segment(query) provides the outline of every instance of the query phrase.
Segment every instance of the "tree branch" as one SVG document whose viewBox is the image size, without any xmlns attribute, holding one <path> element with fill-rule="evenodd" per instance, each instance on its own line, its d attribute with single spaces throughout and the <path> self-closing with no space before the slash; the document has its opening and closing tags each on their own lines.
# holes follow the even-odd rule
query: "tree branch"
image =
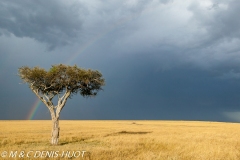
<svg viewBox="0 0 240 160">
<path fill-rule="evenodd" d="M 62 102 L 65 97 L 68 91 L 66 86 L 66 90 L 63 96 L 61 98 L 58 92 L 58 106 L 62 104 Z"/>
<path fill-rule="evenodd" d="M 60 112 L 65 105 L 67 100 L 71 94 L 71 91 L 70 90 L 66 90 L 66 91 L 63 97 L 62 96 L 63 100 L 61 100 L 61 104 L 57 106 L 56 113 L 56 117 L 59 117 Z"/>
<path fill-rule="evenodd" d="M 51 101 L 53 97 L 51 97 L 49 98 L 45 93 L 44 95 L 47 100 L 47 103 L 51 105 L 52 107 L 53 105 L 52 101 Z"/>
<path fill-rule="evenodd" d="M 40 85 L 45 88 L 44 89 L 44 90 L 48 89 L 52 87 L 52 83 L 48 88 L 46 85 Z"/>
<path fill-rule="evenodd" d="M 46 106 L 50 111 L 52 115 L 51 109 L 52 110 L 53 109 L 52 105 L 49 105 L 45 99 L 41 96 L 40 97 L 39 93 L 37 89 L 32 89 L 31 87 L 32 90 L 35 94 Z M 53 113 L 54 113 L 54 112 L 53 111 Z"/>
<path fill-rule="evenodd" d="M 57 118 L 56 117 L 54 110 L 54 109 L 53 105 L 51 101 L 48 101 L 52 104 L 50 106 L 45 99 L 41 96 L 39 94 L 38 90 L 30 88 L 32 89 L 32 90 L 36 95 L 46 106 L 49 110 L 52 118 L 53 119 Z M 45 96 L 46 98 L 48 97 L 46 96 Z"/>
</svg>

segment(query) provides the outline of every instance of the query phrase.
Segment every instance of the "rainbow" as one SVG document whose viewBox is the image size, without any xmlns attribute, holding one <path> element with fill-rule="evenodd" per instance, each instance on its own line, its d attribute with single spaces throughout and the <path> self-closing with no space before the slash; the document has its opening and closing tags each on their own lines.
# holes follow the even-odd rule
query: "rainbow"
<svg viewBox="0 0 240 160">
<path fill-rule="evenodd" d="M 28 120 L 32 120 L 35 114 L 41 103 L 41 102 L 38 98 L 34 103 L 26 119 Z"/>
<path fill-rule="evenodd" d="M 81 47 L 78 51 L 70 56 L 69 59 L 67 59 L 65 63 L 70 65 L 74 60 L 88 48 L 93 45 L 99 40 L 118 27 L 125 24 L 130 21 L 132 21 L 132 20 L 140 15 L 140 13 L 134 13 L 130 15 L 124 18 L 123 18 L 109 27 L 104 31 L 98 34 L 94 37 L 92 38 L 84 44 Z M 34 103 L 27 117 L 28 120 L 32 120 L 41 103 L 41 102 L 38 98 Z M 149 11 L 150 9 L 151 8 L 147 8 L 143 11 Z"/>
</svg>

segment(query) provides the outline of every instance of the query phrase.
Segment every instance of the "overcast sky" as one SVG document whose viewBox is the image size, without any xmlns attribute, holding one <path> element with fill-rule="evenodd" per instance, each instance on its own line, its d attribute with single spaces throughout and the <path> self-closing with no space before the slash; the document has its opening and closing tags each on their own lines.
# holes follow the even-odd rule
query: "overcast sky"
<svg viewBox="0 0 240 160">
<path fill-rule="evenodd" d="M 19 1 L 13 0 L 0 0 L 0 105 L 1 109 L 0 119 L 28 119 L 31 110 L 37 102 L 37 98 L 26 84 L 21 84 L 21 79 L 17 76 L 18 68 L 22 66 L 38 66 L 48 69 L 51 65 L 60 63 L 72 65 L 76 64 L 80 67 L 99 70 L 103 75 L 107 84 L 97 97 L 85 99 L 78 95 L 73 96 L 67 103 L 61 113 L 60 119 L 126 119 L 183 120 L 224 121 L 240 122 L 240 0 L 234 0 L 103 0 L 93 0 L 89 1 L 79 0 L 68 1 L 60 0 L 43 1 L 39 0 L 34 1 L 24 0 Z M 42 102 L 31 119 L 50 119 L 50 113 Z"/>
</svg>

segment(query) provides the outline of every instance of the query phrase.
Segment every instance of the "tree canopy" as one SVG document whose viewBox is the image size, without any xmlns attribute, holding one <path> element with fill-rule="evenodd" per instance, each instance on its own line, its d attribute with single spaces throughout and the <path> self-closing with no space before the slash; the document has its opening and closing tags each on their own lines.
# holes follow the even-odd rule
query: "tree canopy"
<svg viewBox="0 0 240 160">
<path fill-rule="evenodd" d="M 102 74 L 98 71 L 94 71 L 90 69 L 87 70 L 79 68 L 78 67 L 77 65 L 71 66 L 60 64 L 58 65 L 54 65 L 47 71 L 44 69 L 39 67 L 29 68 L 28 66 L 24 66 L 20 68 L 19 69 L 19 75 L 24 82 L 29 84 L 29 87 L 34 90 L 35 90 L 39 93 L 48 95 L 52 97 L 56 96 L 55 95 L 63 93 L 64 91 L 68 91 L 72 93 L 78 93 L 78 92 L 83 96 L 92 96 L 96 95 L 98 91 L 102 89 L 101 86 L 105 85 L 104 84 L 104 79 L 102 78 Z"/>
</svg>

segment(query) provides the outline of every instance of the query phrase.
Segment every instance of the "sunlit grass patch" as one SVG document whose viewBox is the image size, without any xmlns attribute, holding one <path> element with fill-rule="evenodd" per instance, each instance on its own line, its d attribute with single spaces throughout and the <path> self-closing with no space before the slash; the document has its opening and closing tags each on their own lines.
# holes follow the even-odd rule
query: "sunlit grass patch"
<svg viewBox="0 0 240 160">
<path fill-rule="evenodd" d="M 60 137 L 58 146 L 54 146 L 50 144 L 51 130 L 51 121 L 0 121 L 0 125 L 5 129 L 0 131 L 0 151 L 22 150 L 27 151 L 33 150 L 34 151 L 73 151 L 82 150 L 87 151 L 85 155 L 85 159 L 95 159 L 100 160 L 111 159 L 118 160 L 123 159 L 146 160 L 159 159 L 192 160 L 196 159 L 231 160 L 240 159 L 240 125 L 236 123 L 199 122 L 169 121 L 66 121 L 62 120 L 60 123 Z"/>
</svg>

